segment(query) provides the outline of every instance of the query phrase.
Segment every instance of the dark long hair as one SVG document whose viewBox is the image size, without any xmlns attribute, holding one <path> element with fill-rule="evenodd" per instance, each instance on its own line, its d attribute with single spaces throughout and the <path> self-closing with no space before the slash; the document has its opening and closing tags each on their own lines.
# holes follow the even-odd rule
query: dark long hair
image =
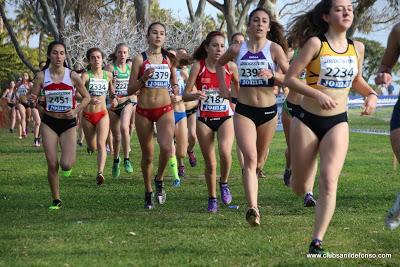
<svg viewBox="0 0 400 267">
<path fill-rule="evenodd" d="M 206 37 L 206 39 L 202 41 L 202 42 L 199 47 L 195 50 L 192 57 L 197 60 L 205 59 L 207 57 L 206 46 L 207 48 L 210 44 L 213 38 L 217 36 L 221 36 L 221 37 L 225 38 L 224 34 L 219 31 L 211 31 Z"/>
<path fill-rule="evenodd" d="M 49 58 L 53 49 L 55 45 L 60 45 L 64 47 L 65 52 L 66 54 L 66 47 L 64 43 L 60 41 L 56 40 L 51 42 L 50 42 L 47 48 L 47 58 L 46 63 L 42 69 L 42 71 L 43 71 L 48 68 L 49 68 L 50 63 L 50 59 Z M 66 63 L 66 61 L 64 61 L 63 65 L 64 67 L 68 67 Z"/>
<path fill-rule="evenodd" d="M 175 66 L 179 65 L 179 63 L 175 55 L 171 53 L 166 49 L 163 46 L 161 49 L 162 54 L 167 56 L 169 59 L 172 65 Z M 150 24 L 147 29 L 147 37 L 149 37 L 151 30 L 153 26 L 158 25 L 162 26 L 164 28 L 165 34 L 167 33 L 166 28 L 166 26 L 162 23 L 158 21 L 157 21 Z"/>
<path fill-rule="evenodd" d="M 93 52 L 100 52 L 101 56 L 102 56 L 102 60 L 104 59 L 105 55 L 101 49 L 97 47 L 93 47 L 89 49 L 88 49 L 86 53 L 86 59 L 87 59 L 89 63 L 87 67 L 87 69 L 91 69 L 90 61 L 90 57 Z M 102 62 L 102 66 L 103 64 L 105 62 Z"/>
<path fill-rule="evenodd" d="M 304 14 L 294 17 L 292 21 L 289 23 L 288 36 L 294 43 L 301 47 L 306 43 L 308 39 L 314 36 L 319 36 L 325 34 L 329 29 L 329 24 L 323 19 L 323 15 L 329 14 L 329 12 L 332 7 L 332 0 L 322 0 L 310 11 Z"/>
<path fill-rule="evenodd" d="M 239 32 L 237 32 L 232 35 L 230 40 L 231 42 L 231 44 L 236 36 L 241 36 L 245 37 L 243 33 Z"/>
<path fill-rule="evenodd" d="M 261 11 L 265 12 L 268 16 L 270 21 L 270 30 L 266 36 L 268 40 L 272 41 L 280 45 L 286 54 L 288 50 L 288 46 L 287 41 L 284 35 L 284 29 L 282 25 L 274 19 L 274 18 L 271 13 L 271 12 L 264 8 L 260 7 L 259 7 L 255 9 L 249 14 L 248 22 L 248 26 L 250 23 L 252 18 L 256 12 Z"/>
</svg>

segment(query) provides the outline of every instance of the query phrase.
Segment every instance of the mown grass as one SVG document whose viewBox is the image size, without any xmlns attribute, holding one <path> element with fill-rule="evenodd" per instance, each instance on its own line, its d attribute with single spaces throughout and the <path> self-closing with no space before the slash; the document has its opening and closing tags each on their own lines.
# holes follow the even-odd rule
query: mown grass
<svg viewBox="0 0 400 267">
<path fill-rule="evenodd" d="M 219 214 L 211 215 L 206 212 L 207 192 L 202 173 L 204 168 L 198 148 L 199 165 L 195 168 L 187 167 L 187 178 L 179 189 L 175 189 L 170 186 L 171 179 L 167 177 L 167 203 L 148 212 L 143 209 L 143 183 L 139 169 L 140 153 L 136 137 L 132 141 L 132 157 L 135 169 L 133 175 L 122 174 L 120 179 L 111 179 L 111 159 L 107 161 L 106 182 L 102 187 L 95 186 L 96 157 L 87 155 L 84 148 L 78 148 L 77 159 L 71 178 L 61 179 L 61 190 L 64 207 L 55 213 L 47 210 L 51 200 L 46 177 L 46 163 L 42 150 L 31 147 L 31 138 L 22 141 L 1 128 L 0 140 L 0 266 L 221 266 L 318 266 L 323 264 L 330 266 L 383 266 L 396 266 L 400 262 L 399 251 L 400 229 L 392 231 L 383 228 L 383 220 L 400 186 L 399 174 L 392 169 L 392 154 L 387 136 L 359 134 L 350 134 L 350 148 L 339 183 L 336 213 L 325 237 L 325 249 L 335 253 L 390 253 L 393 258 L 369 260 L 306 259 L 306 254 L 312 230 L 314 213 L 312 208 L 303 208 L 302 199 L 295 196 L 282 182 L 285 143 L 283 133 L 278 132 L 272 145 L 265 171 L 269 178 L 260 181 L 259 201 L 262 218 L 262 226 L 256 229 L 249 227 L 244 219 L 245 199 L 236 154 L 230 182 L 235 204 L 240 206 L 239 211 L 221 207 Z M 365 121 L 351 114 L 351 128 L 371 127 L 372 119 Z M 387 123 L 379 119 L 378 127 L 386 127 Z"/>
</svg>

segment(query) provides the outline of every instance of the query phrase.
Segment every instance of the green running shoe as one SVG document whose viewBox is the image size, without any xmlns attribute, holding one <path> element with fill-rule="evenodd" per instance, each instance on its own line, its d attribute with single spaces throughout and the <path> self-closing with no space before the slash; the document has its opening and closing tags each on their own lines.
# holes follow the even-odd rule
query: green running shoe
<svg viewBox="0 0 400 267">
<path fill-rule="evenodd" d="M 56 199 L 54 200 L 53 200 L 52 204 L 49 208 L 50 211 L 57 210 L 59 210 L 62 206 L 62 202 L 60 201 L 62 200 Z"/>
<path fill-rule="evenodd" d="M 60 172 L 63 177 L 70 177 L 70 176 L 72 172 L 72 168 L 69 170 L 62 170 L 62 168 Z"/>
<path fill-rule="evenodd" d="M 119 163 L 120 165 L 120 160 L 118 157 L 116 160 L 115 158 L 113 163 L 112 170 L 112 177 L 114 178 L 118 178 L 120 175 L 120 170 Z"/>
<path fill-rule="evenodd" d="M 314 239 L 311 243 L 309 247 L 309 254 L 314 254 L 325 255 L 329 254 L 322 248 L 322 241 L 318 240 L 319 239 Z"/>
<path fill-rule="evenodd" d="M 133 168 L 131 163 L 130 160 L 124 160 L 124 168 L 127 173 L 131 173 L 133 172 Z"/>
</svg>

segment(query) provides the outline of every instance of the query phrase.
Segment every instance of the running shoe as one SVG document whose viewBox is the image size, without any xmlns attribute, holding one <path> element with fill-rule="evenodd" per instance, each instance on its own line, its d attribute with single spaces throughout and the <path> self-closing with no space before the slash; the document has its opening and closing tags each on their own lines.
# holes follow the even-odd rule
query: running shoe
<svg viewBox="0 0 400 267">
<path fill-rule="evenodd" d="M 190 167 L 195 167 L 197 165 L 197 161 L 194 151 L 187 151 L 190 165 L 192 166 Z"/>
<path fill-rule="evenodd" d="M 290 186 L 291 170 L 292 169 L 285 168 L 285 170 L 283 176 L 283 180 L 285 185 L 289 187 Z"/>
<path fill-rule="evenodd" d="M 102 185 L 104 183 L 105 179 L 103 174 L 102 173 L 98 173 L 97 178 L 96 176 L 97 185 Z"/>
<path fill-rule="evenodd" d="M 94 151 L 92 150 L 88 147 L 87 146 L 87 150 L 86 148 L 88 155 L 92 155 Z"/>
<path fill-rule="evenodd" d="M 304 207 L 314 207 L 316 204 L 316 200 L 314 198 L 312 193 L 307 193 L 304 197 Z"/>
<path fill-rule="evenodd" d="M 72 168 L 68 170 L 64 170 L 60 169 L 62 170 L 60 171 L 62 176 L 65 177 L 70 177 L 70 176 L 72 172 Z"/>
<path fill-rule="evenodd" d="M 79 147 L 82 147 L 83 145 L 83 143 L 78 140 L 77 143 Z"/>
<path fill-rule="evenodd" d="M 250 225 L 251 226 L 255 227 L 260 225 L 260 216 L 258 208 L 249 208 L 246 213 L 246 220 Z"/>
<path fill-rule="evenodd" d="M 54 210 L 58 210 L 62 207 L 62 203 L 61 200 L 57 199 L 54 199 L 50 207 L 49 208 L 50 211 Z"/>
<path fill-rule="evenodd" d="M 154 182 L 155 180 L 156 192 L 156 197 L 157 203 L 161 205 L 165 203 L 166 199 L 166 193 L 164 189 L 164 185 L 163 181 L 157 181 L 155 176 Z"/>
<path fill-rule="evenodd" d="M 229 187 L 227 183 L 221 183 L 220 181 L 220 187 L 221 199 L 223 203 L 223 204 L 227 205 L 231 203 L 232 201 L 232 196 Z"/>
<path fill-rule="evenodd" d="M 400 225 L 400 193 L 398 193 L 397 197 L 392 207 L 388 212 L 387 216 L 385 220 L 385 226 L 392 230 L 396 228 Z"/>
<path fill-rule="evenodd" d="M 131 163 L 129 159 L 127 161 L 125 158 L 124 163 L 124 168 L 127 173 L 131 173 L 133 172 L 133 168 Z"/>
<path fill-rule="evenodd" d="M 36 137 L 34 140 L 33 147 L 39 147 L 40 146 L 37 142 Z"/>
<path fill-rule="evenodd" d="M 14 129 L 10 128 L 9 131 L 11 133 L 15 132 L 14 131 Z"/>
<path fill-rule="evenodd" d="M 181 182 L 180 179 L 174 179 L 172 185 L 174 187 L 180 187 Z"/>
<path fill-rule="evenodd" d="M 261 171 L 258 171 L 257 175 L 258 179 L 264 179 L 268 177 L 263 173 L 263 170 L 259 170 Z"/>
<path fill-rule="evenodd" d="M 216 198 L 209 198 L 208 201 L 208 209 L 207 209 L 209 213 L 217 213 L 218 211 L 218 203 Z"/>
<path fill-rule="evenodd" d="M 185 178 L 185 166 L 181 165 L 182 166 L 178 166 L 178 176 L 181 178 Z"/>
<path fill-rule="evenodd" d="M 115 158 L 113 163 L 112 170 L 112 177 L 114 178 L 118 178 L 120 175 L 120 170 L 119 163 L 120 165 L 120 160 L 118 157 L 116 160 Z"/>
<path fill-rule="evenodd" d="M 144 205 L 144 209 L 153 209 L 154 207 L 152 199 L 152 194 L 154 193 L 150 192 L 145 192 Z"/>
<path fill-rule="evenodd" d="M 327 254 L 322 247 L 322 242 L 318 240 L 313 240 L 310 245 L 309 248 L 309 254 L 314 254 L 325 255 Z"/>
</svg>

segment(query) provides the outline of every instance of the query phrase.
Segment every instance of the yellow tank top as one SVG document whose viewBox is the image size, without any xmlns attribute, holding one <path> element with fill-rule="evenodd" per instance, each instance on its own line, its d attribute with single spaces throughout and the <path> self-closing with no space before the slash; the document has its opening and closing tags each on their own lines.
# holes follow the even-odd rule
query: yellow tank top
<svg viewBox="0 0 400 267">
<path fill-rule="evenodd" d="M 326 89 L 339 90 L 352 88 L 352 83 L 358 72 L 358 59 L 356 50 L 352 40 L 348 39 L 348 45 L 347 50 L 343 53 L 337 53 L 331 48 L 325 36 L 320 36 L 321 44 L 321 48 L 319 53 L 309 64 L 306 69 L 307 70 L 306 77 L 307 84 L 312 87 L 318 89 Z"/>
</svg>

